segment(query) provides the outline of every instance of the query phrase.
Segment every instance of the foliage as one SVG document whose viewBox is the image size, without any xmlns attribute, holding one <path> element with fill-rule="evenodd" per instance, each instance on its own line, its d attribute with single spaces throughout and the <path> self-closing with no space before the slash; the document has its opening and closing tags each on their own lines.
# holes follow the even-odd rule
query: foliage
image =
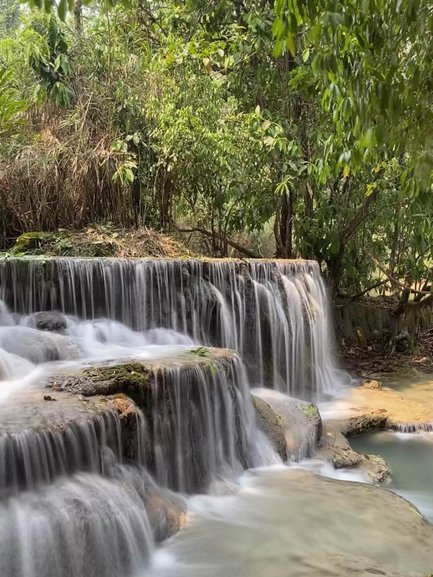
<svg viewBox="0 0 433 577">
<path fill-rule="evenodd" d="M 14 88 L 11 83 L 12 73 L 3 67 L 0 67 L 0 138 L 10 137 L 18 130 L 19 114 L 25 110 L 27 104 L 22 100 L 20 100 L 16 90 Z"/>
<path fill-rule="evenodd" d="M 345 3 L 328 0 L 236 0 L 198 0 L 158 2 L 132 0 L 118 4 L 95 1 L 91 6 L 64 0 L 58 4 L 59 19 L 51 10 L 53 3 L 36 1 L 50 13 L 22 13 L 20 22 L 0 44 L 0 63 L 9 70 L 0 98 L 6 145 L 1 152 L 4 169 L 0 170 L 0 218 L 4 236 L 14 237 L 22 231 L 81 226 L 100 219 L 124 226 L 145 225 L 199 236 L 203 250 L 213 255 L 257 254 L 265 230 L 273 229 L 275 256 L 317 258 L 335 293 L 354 298 L 372 288 L 394 293 L 405 307 L 430 302 L 433 235 L 431 176 L 433 153 L 432 81 L 433 12 L 427 0 L 349 0 Z M 14 16 L 16 0 L 4 0 Z M 19 126 L 25 108 L 26 123 Z"/>
<path fill-rule="evenodd" d="M 67 82 L 72 73 L 72 68 L 68 52 L 68 45 L 65 38 L 65 35 L 55 17 L 51 16 L 48 21 L 46 28 L 41 30 L 40 36 L 46 36 L 45 50 L 41 50 L 37 43 L 29 47 L 29 62 L 31 67 L 39 78 L 39 89 L 49 95 L 55 104 L 59 106 L 67 106 L 71 104 L 74 96 L 73 91 L 68 87 Z"/>
</svg>

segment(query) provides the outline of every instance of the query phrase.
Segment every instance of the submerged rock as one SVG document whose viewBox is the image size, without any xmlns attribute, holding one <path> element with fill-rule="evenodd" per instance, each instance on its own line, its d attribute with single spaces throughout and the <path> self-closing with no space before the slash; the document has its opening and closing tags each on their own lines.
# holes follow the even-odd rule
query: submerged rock
<svg viewBox="0 0 433 577">
<path fill-rule="evenodd" d="M 373 379 L 369 379 L 362 382 L 361 381 L 360 387 L 364 389 L 377 390 L 378 390 L 382 389 L 382 383 L 378 380 Z"/>
<path fill-rule="evenodd" d="M 50 361 L 65 360 L 70 360 L 79 358 L 81 354 L 79 347 L 71 338 L 58 334 L 41 331 L 29 327 L 17 326 L 10 327 L 0 327 L 0 347 L 8 352 L 28 360 L 36 364 Z"/>
<path fill-rule="evenodd" d="M 163 550 L 169 557 L 174 556 L 177 564 L 149 569 L 148 577 L 220 577 L 237 577 L 242 574 L 251 577 L 369 577 L 376 575 L 390 577 L 426 577 L 433 566 L 433 526 L 426 521 L 415 508 L 402 498 L 391 492 L 365 484 L 328 479 L 297 468 L 288 467 L 279 469 L 254 471 L 245 475 L 240 489 L 227 506 L 218 498 L 207 498 L 208 507 L 201 505 L 194 510 L 194 522 L 190 523 L 173 539 L 167 543 Z"/>
</svg>

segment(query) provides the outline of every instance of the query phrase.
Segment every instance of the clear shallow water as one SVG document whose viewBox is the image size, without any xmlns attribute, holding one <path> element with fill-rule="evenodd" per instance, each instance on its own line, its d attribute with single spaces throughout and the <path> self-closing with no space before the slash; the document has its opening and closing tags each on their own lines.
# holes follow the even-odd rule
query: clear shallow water
<svg viewBox="0 0 433 577">
<path fill-rule="evenodd" d="M 139 577 L 312 577 L 382 574 L 408 576 L 426 574 L 433 566 L 433 552 L 431 546 L 433 528 L 390 492 L 359 483 L 340 482 L 315 475 L 298 467 L 286 467 L 282 466 L 246 472 L 241 478 L 238 493 L 222 497 L 196 496 L 189 500 L 188 525 L 155 553 L 151 567 L 139 573 Z M 410 531 L 401 529 L 409 525 Z"/>
<path fill-rule="evenodd" d="M 433 433 L 423 433 L 415 434 L 384 432 L 379 432 L 373 434 L 351 439 L 351 445 L 357 451 L 379 455 L 383 457 L 392 469 L 392 481 L 389 487 L 413 503 L 425 516 L 429 521 L 433 523 Z"/>
</svg>

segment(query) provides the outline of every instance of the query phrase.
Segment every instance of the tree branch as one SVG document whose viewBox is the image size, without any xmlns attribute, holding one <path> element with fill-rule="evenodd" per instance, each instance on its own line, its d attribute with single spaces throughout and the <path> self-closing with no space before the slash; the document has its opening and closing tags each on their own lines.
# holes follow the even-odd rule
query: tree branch
<svg viewBox="0 0 433 577">
<path fill-rule="evenodd" d="M 361 292 L 349 297 L 347 301 L 341 304 L 335 305 L 338 308 L 342 308 L 348 305 L 357 300 L 366 294 L 370 291 L 383 285 L 388 281 L 386 280 L 381 280 L 369 286 L 362 291 Z"/>
<path fill-rule="evenodd" d="M 371 253 L 367 253 L 368 255 L 373 261 L 377 267 L 382 273 L 386 275 L 389 280 L 396 286 L 405 291 L 408 290 L 413 294 L 424 296 L 428 296 L 433 293 L 430 291 L 420 291 L 416 289 L 407 286 L 407 284 L 404 284 L 399 281 L 386 270 L 380 264 L 377 260 Z"/>
<path fill-rule="evenodd" d="M 367 218 L 369 211 L 370 206 L 374 203 L 378 195 L 378 189 L 375 189 L 370 195 L 366 197 L 363 203 L 359 208 L 353 219 L 343 228 L 341 235 L 341 243 L 344 247 L 352 237 L 362 222 Z"/>
<path fill-rule="evenodd" d="M 248 249 L 240 245 L 234 241 L 215 232 L 213 233 L 201 227 L 196 227 L 184 229 L 173 225 L 175 229 L 179 232 L 184 233 L 192 233 L 197 232 L 209 238 L 216 238 L 228 244 L 236 250 L 241 253 L 245 255 L 249 258 L 261 258 L 261 256 L 256 254 Z"/>
</svg>

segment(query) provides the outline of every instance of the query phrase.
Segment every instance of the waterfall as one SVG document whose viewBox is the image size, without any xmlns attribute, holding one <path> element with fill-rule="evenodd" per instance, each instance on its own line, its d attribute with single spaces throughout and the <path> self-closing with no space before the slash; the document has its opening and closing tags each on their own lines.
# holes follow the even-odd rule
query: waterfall
<svg viewBox="0 0 433 577">
<path fill-rule="evenodd" d="M 106 479 L 98 475 L 80 474 L 36 491 L 28 492 L 0 503 L 0 576 L 5 577 L 126 577 L 133 574 L 143 563 L 153 549 L 153 538 L 142 496 L 126 475 L 110 479 Z"/>
<path fill-rule="evenodd" d="M 157 542 L 180 528 L 167 528 L 176 516 L 161 496 L 173 491 L 187 494 L 228 491 L 244 469 L 281 462 L 263 433 L 257 428 L 250 390 L 252 384 L 299 397 L 314 398 L 332 389 L 335 381 L 327 294 L 316 262 L 284 262 L 171 260 L 61 259 L 5 259 L 0 262 L 0 571 L 1 577 L 132 577 L 143 564 Z"/>
<path fill-rule="evenodd" d="M 331 352 L 332 344 L 327 294 L 317 263 L 310 261 L 283 262 L 170 260 L 74 259 L 6 259 L 0 262 L 0 298 L 16 313 L 27 314 L 45 310 L 58 310 L 82 319 L 97 319 L 103 317 L 118 321 L 135 330 L 144 331 L 166 328 L 191 337 L 196 343 L 236 349 L 246 363 L 252 385 L 270 387 L 300 398 L 310 398 L 333 389 L 336 380 Z"/>
<path fill-rule="evenodd" d="M 104 454 L 101 449 L 112 451 L 118 461 L 122 460 L 121 422 L 119 416 L 115 411 L 109 410 L 82 422 L 76 421 L 61 425 L 51 424 L 43 428 L 28 429 L 21 432 L 8 433 L 0 435 L 0 497 L 5 497 L 23 490 L 36 488 L 41 485 L 52 482 L 56 477 L 69 475 L 77 471 L 104 472 Z"/>
<path fill-rule="evenodd" d="M 161 371 L 156 374 L 156 385 L 152 390 L 152 400 L 143 404 L 148 408 L 146 417 L 152 428 L 153 448 L 153 461 L 150 467 L 160 485 L 185 493 L 196 493 L 222 482 L 236 479 L 244 469 L 277 462 L 275 454 L 269 450 L 269 445 L 257 428 L 245 369 L 239 358 L 235 356 L 229 362 L 207 366 L 193 366 L 186 371 L 181 368 Z"/>
<path fill-rule="evenodd" d="M 56 403 L 45 401 L 27 389 L 18 391 L 0 405 L 0 498 L 52 482 L 57 478 L 81 471 L 105 474 L 107 449 L 117 463 L 125 462 L 143 466 L 151 472 L 160 486 L 184 493 L 199 493 L 234 480 L 247 468 L 276 462 L 277 458 L 269 448 L 269 443 L 257 429 L 245 367 L 237 355 L 226 351 L 218 357 L 194 349 L 182 355 L 181 362 L 156 363 L 155 367 L 137 362 L 95 367 L 77 373 L 47 376 L 55 382 L 60 379 L 62 392 L 53 392 Z M 101 381 L 105 394 L 110 393 L 111 397 L 97 397 Z M 11 420 L 10 416 L 15 406 L 20 406 L 20 413 Z M 89 396 L 85 403 L 73 392 Z M 127 389 L 130 399 L 121 396 Z"/>
</svg>

